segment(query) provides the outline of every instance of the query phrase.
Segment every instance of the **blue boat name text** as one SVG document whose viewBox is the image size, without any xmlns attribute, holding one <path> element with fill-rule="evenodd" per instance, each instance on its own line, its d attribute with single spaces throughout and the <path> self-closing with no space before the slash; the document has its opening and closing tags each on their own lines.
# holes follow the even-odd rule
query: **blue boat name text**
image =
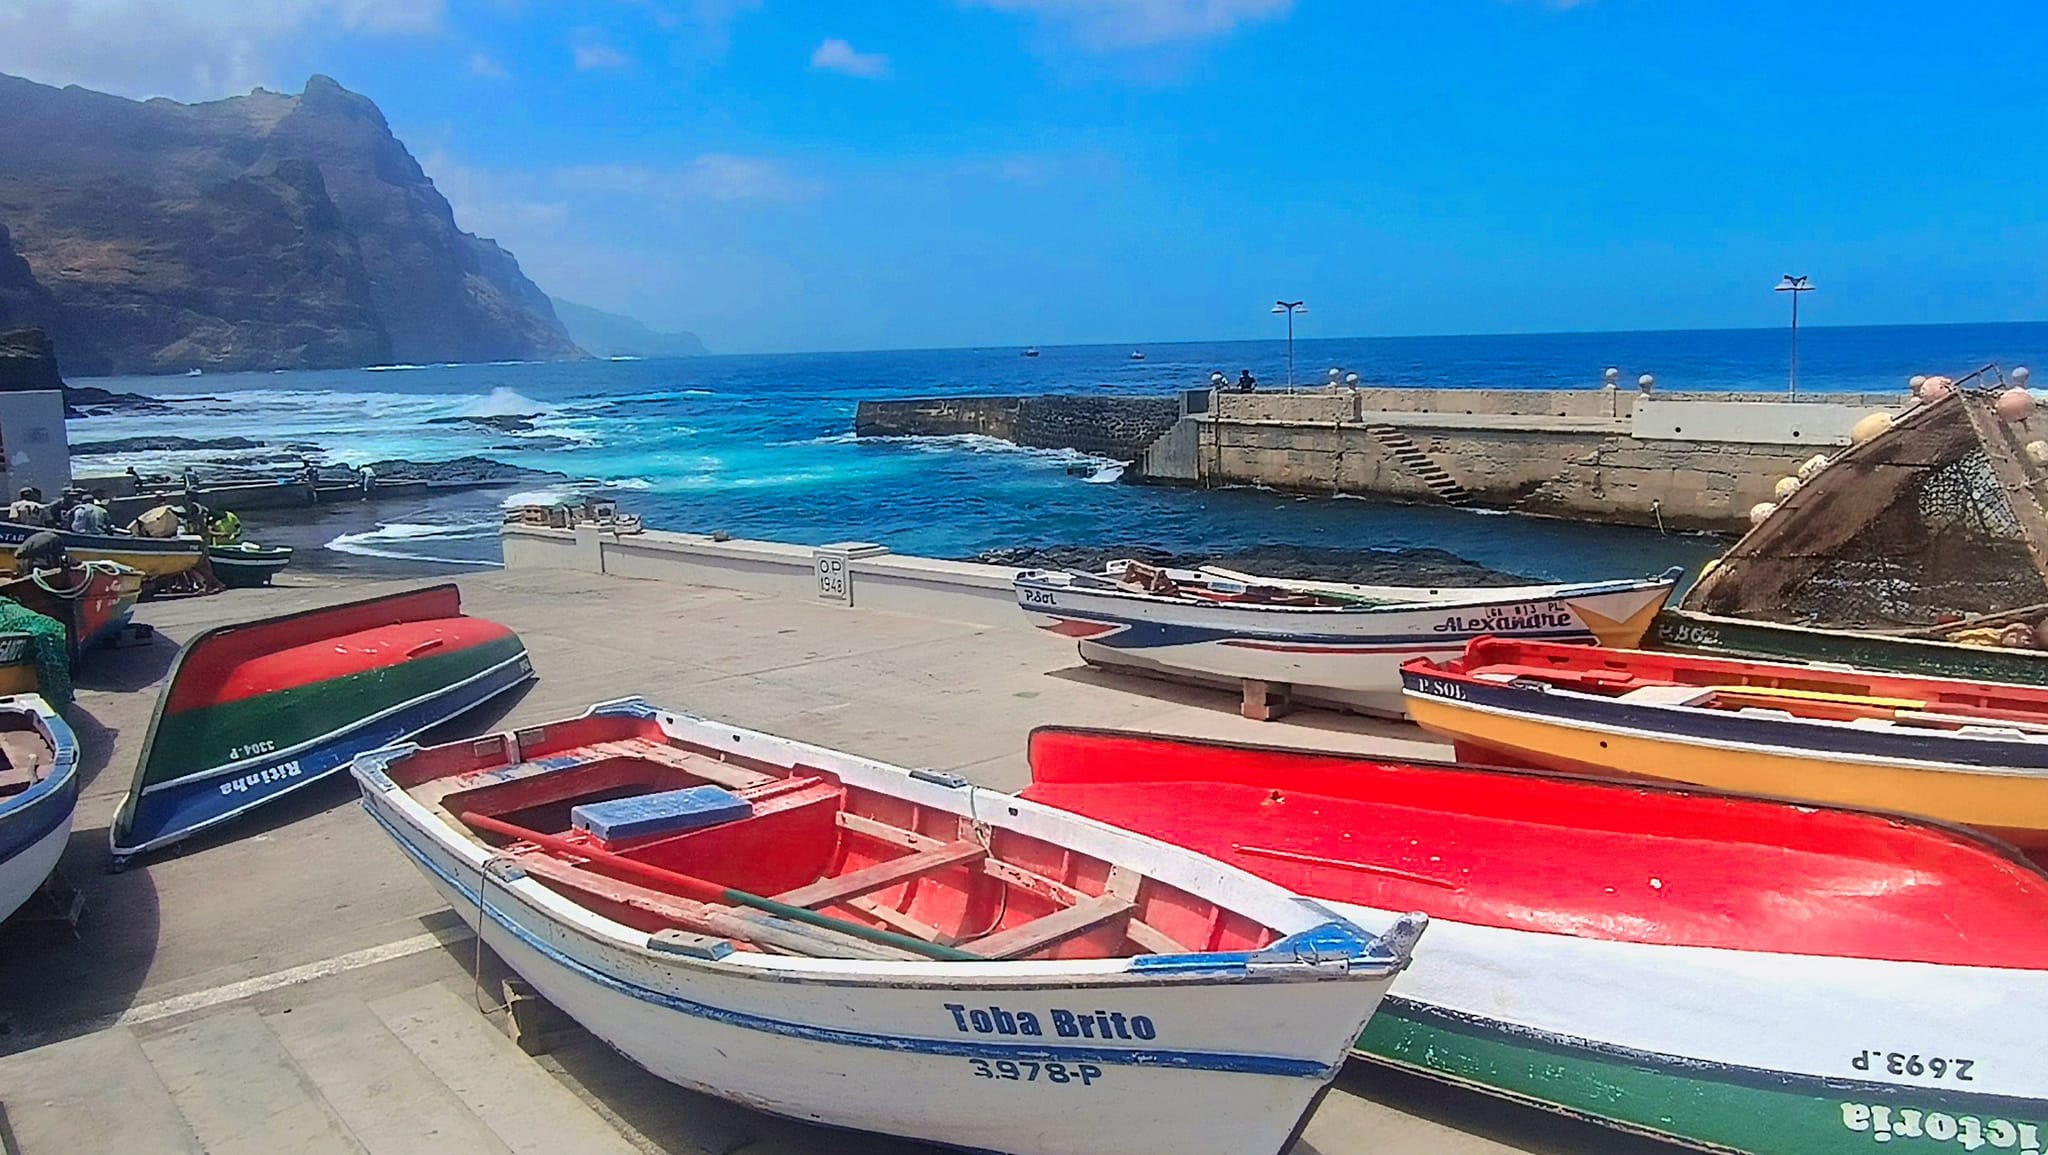
<svg viewBox="0 0 2048 1155">
<path fill-rule="evenodd" d="M 969 1008 L 961 1004 L 943 1004 L 960 1033 L 1045 1037 L 1049 1032 L 1056 1037 L 1148 1041 L 1157 1038 L 1156 1028 L 1149 1016 L 1099 1010 L 1078 1012 L 1060 1008 L 1048 1009 L 1044 1018 L 1032 1011 L 1013 1011 L 997 1006 Z"/>
</svg>

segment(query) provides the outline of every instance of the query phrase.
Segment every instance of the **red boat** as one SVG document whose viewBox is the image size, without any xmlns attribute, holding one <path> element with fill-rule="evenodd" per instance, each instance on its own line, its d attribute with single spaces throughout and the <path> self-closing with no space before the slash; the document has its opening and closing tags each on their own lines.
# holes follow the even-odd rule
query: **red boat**
<svg viewBox="0 0 2048 1155">
<path fill-rule="evenodd" d="M 1194 849 L 1335 905 L 1429 913 L 1433 936 L 1359 1042 L 1362 1054 L 1387 1063 L 1633 1130 L 1725 1151 L 1808 1153 L 1871 1143 L 1872 1128 L 1942 1116 L 1995 1136 L 2048 1128 L 2048 1058 L 2034 1028 L 2048 1011 L 2048 876 L 2004 845 L 1940 823 L 1646 783 L 1226 745 L 1120 733 L 1043 728 L 1032 735 L 1030 798 Z"/>
</svg>

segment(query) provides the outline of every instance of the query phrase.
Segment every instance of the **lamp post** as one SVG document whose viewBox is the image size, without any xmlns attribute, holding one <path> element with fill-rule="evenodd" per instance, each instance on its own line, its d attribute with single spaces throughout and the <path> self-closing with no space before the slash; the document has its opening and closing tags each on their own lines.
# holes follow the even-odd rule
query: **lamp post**
<svg viewBox="0 0 2048 1155">
<path fill-rule="evenodd" d="M 1304 301 L 1283 301 L 1277 301 L 1270 312 L 1277 314 L 1285 314 L 1287 318 L 1288 340 L 1288 385 L 1291 390 L 1295 384 L 1294 375 L 1294 329 L 1293 322 L 1296 314 L 1305 314 L 1307 310 Z"/>
<path fill-rule="evenodd" d="M 1775 288 L 1776 292 L 1790 293 L 1791 297 L 1791 350 L 1788 392 L 1796 393 L 1798 364 L 1798 302 L 1800 294 L 1814 289 L 1806 275 L 1793 276 L 1787 273 Z"/>
</svg>

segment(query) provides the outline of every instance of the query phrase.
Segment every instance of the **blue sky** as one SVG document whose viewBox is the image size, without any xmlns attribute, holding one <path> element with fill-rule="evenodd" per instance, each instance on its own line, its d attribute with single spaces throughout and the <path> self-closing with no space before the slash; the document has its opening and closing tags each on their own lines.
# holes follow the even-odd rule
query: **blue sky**
<svg viewBox="0 0 2048 1155">
<path fill-rule="evenodd" d="M 1275 296 L 1307 298 L 1306 336 L 1776 326 L 1786 305 L 1769 287 L 1787 271 L 1814 277 L 1801 317 L 1814 325 L 2048 319 L 2048 80 L 2031 56 L 2048 17 L 2024 2 L 1897 3 L 1604 0 L 908 0 L 861 4 L 764 0 L 191 0 L 0 0 L 0 71 L 142 95 L 207 98 L 262 85 L 294 91 L 317 70 L 375 98 L 472 230 L 501 239 L 551 293 L 700 333 L 718 351 L 1218 339 L 1273 336 Z"/>
</svg>

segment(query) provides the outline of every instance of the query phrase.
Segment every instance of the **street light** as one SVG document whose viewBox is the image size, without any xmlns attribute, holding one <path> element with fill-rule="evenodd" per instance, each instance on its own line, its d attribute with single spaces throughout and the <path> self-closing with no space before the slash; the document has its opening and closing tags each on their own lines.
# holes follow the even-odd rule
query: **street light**
<svg viewBox="0 0 2048 1155">
<path fill-rule="evenodd" d="M 1277 301 L 1270 312 L 1277 314 L 1286 314 L 1288 331 L 1288 385 L 1290 389 L 1294 386 L 1294 329 L 1293 322 L 1296 314 L 1305 314 L 1307 310 L 1304 301 L 1289 301 Z"/>
<path fill-rule="evenodd" d="M 1791 354 L 1788 392 L 1796 393 L 1798 364 L 1798 305 L 1799 295 L 1814 288 L 1806 275 L 1793 276 L 1787 273 L 1773 291 L 1791 294 Z"/>
</svg>

